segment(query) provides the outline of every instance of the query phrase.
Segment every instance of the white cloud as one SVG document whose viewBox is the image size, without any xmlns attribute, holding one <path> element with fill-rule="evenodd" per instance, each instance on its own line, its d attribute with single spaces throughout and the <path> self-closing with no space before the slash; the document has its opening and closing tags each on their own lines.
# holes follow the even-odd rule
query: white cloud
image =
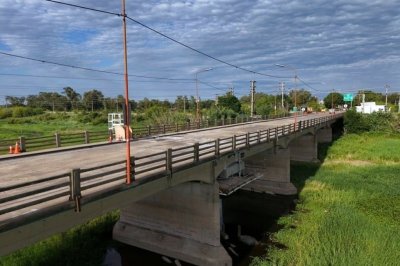
<svg viewBox="0 0 400 266">
<path fill-rule="evenodd" d="M 279 75 L 291 75 L 289 71 L 273 67 L 276 63 L 294 65 L 299 71 L 299 75 L 305 80 L 313 80 L 317 89 L 326 90 L 326 86 L 346 88 L 354 86 L 379 88 L 384 79 L 393 88 L 400 87 L 398 50 L 400 17 L 398 13 L 400 6 L 399 1 L 339 1 L 317 0 L 307 2 L 286 0 L 252 1 L 233 0 L 215 1 L 208 0 L 154 1 L 137 1 L 128 1 L 127 14 L 150 26 L 195 48 L 226 61 L 256 71 Z M 0 51 L 73 65 L 122 72 L 122 47 L 121 18 L 60 5 L 40 0 L 1 0 L 0 5 Z M 213 71 L 202 74 L 201 78 L 213 84 L 233 82 L 239 93 L 248 93 L 248 80 L 259 79 L 266 86 L 276 86 L 279 80 L 257 76 L 230 68 L 178 45 L 128 20 L 129 73 L 176 78 L 193 78 L 193 70 L 205 67 L 214 67 Z M 103 92 L 107 95 L 122 94 L 122 83 L 73 80 L 33 79 L 0 76 L 0 95 L 14 94 L 8 85 L 24 83 L 33 85 L 30 91 L 40 90 L 40 86 L 52 86 L 59 89 L 63 86 L 72 86 L 81 91 L 92 88 L 111 88 Z M 117 79 L 121 77 L 34 63 L 0 55 L 1 73 L 25 73 L 34 75 L 83 76 Z M 183 93 L 194 95 L 194 85 L 156 82 L 136 83 L 132 77 L 131 86 L 134 90 L 133 97 L 173 97 Z M 86 1 L 70 0 L 67 2 L 120 13 L 119 1 Z M 202 85 L 203 98 L 212 97 L 216 93 L 222 92 Z M 80 39 L 76 32 L 91 32 Z M 356 76 L 351 70 L 357 70 Z M 292 81 L 287 79 L 289 86 Z"/>
</svg>

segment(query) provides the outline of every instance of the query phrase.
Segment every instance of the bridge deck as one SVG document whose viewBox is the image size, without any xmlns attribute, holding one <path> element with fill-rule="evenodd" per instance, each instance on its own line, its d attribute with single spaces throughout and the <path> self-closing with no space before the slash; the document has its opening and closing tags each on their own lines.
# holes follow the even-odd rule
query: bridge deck
<svg viewBox="0 0 400 266">
<path fill-rule="evenodd" d="M 10 160 L 0 160 L 0 187 L 11 184 L 38 179 L 67 172 L 75 168 L 86 168 L 101 165 L 120 160 L 124 160 L 126 147 L 125 143 L 120 143 L 111 145 L 92 147 L 84 149 L 61 151 L 54 153 L 42 154 L 26 157 L 16 157 Z M 209 128 L 206 130 L 184 132 L 162 136 L 140 139 L 131 143 L 131 156 L 142 156 L 163 151 L 169 148 L 177 148 L 187 146 L 199 142 L 203 142 L 212 141 L 218 138 L 222 138 L 263 130 L 293 123 L 293 118 L 285 118 L 285 119 L 248 123 L 223 127 L 213 128 Z M 327 116 L 323 114 L 313 114 L 311 115 L 298 117 L 298 121 L 313 118 Z"/>
</svg>

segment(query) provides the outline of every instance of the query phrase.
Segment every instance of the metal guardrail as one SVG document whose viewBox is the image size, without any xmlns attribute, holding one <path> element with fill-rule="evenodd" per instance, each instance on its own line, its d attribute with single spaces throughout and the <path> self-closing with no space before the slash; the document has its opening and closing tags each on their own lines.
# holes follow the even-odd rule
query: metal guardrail
<svg viewBox="0 0 400 266">
<path fill-rule="evenodd" d="M 132 186 L 138 185 L 135 181 L 148 179 L 160 178 L 168 176 L 182 168 L 191 166 L 200 163 L 213 160 L 225 154 L 275 140 L 282 136 L 288 135 L 294 132 L 326 123 L 331 120 L 338 118 L 341 114 L 331 115 L 332 116 L 311 119 L 274 128 L 267 129 L 226 138 L 219 138 L 215 140 L 172 149 L 171 147 L 165 151 L 142 156 L 132 156 L 131 162 L 132 180 L 134 180 Z M 73 169 L 69 172 L 41 179 L 0 187 L 0 193 L 4 195 L 0 199 L 0 216 L 12 212 L 53 200 L 63 201 L 74 201 L 75 211 L 81 211 L 81 207 L 80 200 L 87 192 L 89 197 L 92 190 L 99 190 L 103 186 L 115 183 L 115 186 L 123 184 L 126 177 L 125 168 L 126 161 L 119 161 L 99 166 L 83 169 Z"/>
<path fill-rule="evenodd" d="M 62 134 L 58 133 L 51 135 L 27 138 L 22 136 L 16 139 L 10 139 L 0 140 L 0 154 L 4 154 L 9 152 L 9 147 L 14 146 L 17 142 L 22 151 L 35 151 L 43 149 L 56 148 L 76 145 L 100 142 L 104 142 L 108 140 L 110 136 L 113 137 L 113 131 L 84 131 L 77 133 L 66 133 Z M 178 124 L 178 123 L 171 125 L 160 125 L 137 127 L 132 127 L 132 138 L 136 139 L 149 136 L 176 132 L 203 128 L 207 128 L 216 126 L 231 125 L 240 123 L 285 117 L 285 115 L 270 115 L 272 116 L 248 117 L 244 117 L 232 119 L 212 120 L 205 120 L 197 123 L 195 122 L 190 123 L 190 122 Z"/>
</svg>

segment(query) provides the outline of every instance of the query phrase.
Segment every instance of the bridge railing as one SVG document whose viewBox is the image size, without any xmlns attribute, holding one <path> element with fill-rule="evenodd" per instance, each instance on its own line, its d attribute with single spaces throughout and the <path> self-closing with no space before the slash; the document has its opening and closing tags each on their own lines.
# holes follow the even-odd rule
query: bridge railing
<svg viewBox="0 0 400 266">
<path fill-rule="evenodd" d="M 76 211 L 81 211 L 81 198 L 85 196 L 89 197 L 119 188 L 124 184 L 126 176 L 126 161 L 119 161 L 89 168 L 72 169 L 72 171 L 37 180 L 22 182 L 0 187 L 0 221 L 2 221 L 2 216 L 23 209 L 27 212 L 34 212 L 38 205 L 52 201 L 56 204 L 63 203 L 70 203 L 70 207 L 74 206 Z M 337 114 L 328 117 L 316 118 L 267 129 L 233 136 L 176 148 L 170 148 L 165 151 L 139 156 L 131 156 L 132 186 L 139 185 L 147 180 L 168 176 L 182 168 L 215 159 L 222 155 L 235 151 L 275 140 L 282 136 L 311 127 L 323 124 L 341 115 Z M 3 226 L 0 222 L 0 232 Z"/>
<path fill-rule="evenodd" d="M 106 142 L 110 136 L 113 137 L 113 131 L 103 131 L 86 131 L 74 133 L 56 133 L 52 135 L 48 135 L 37 137 L 26 137 L 22 136 L 15 139 L 10 139 L 0 140 L 0 154 L 4 154 L 8 152 L 10 146 L 14 147 L 17 141 L 22 151 L 35 151 L 43 149 L 56 148 L 85 144 L 102 142 Z M 287 116 L 287 114 L 276 115 L 253 117 L 237 117 L 233 119 L 208 120 L 204 120 L 200 122 L 193 122 L 179 123 L 167 125 L 152 125 L 137 127 L 132 127 L 132 138 L 136 139 L 149 136 L 183 131 L 218 126 L 228 125 L 252 121 L 264 120 L 278 118 Z"/>
</svg>

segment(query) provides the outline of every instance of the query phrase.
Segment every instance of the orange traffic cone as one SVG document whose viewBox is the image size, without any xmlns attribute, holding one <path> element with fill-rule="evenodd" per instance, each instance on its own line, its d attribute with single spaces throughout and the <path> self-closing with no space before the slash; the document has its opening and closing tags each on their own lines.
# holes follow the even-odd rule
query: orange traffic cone
<svg viewBox="0 0 400 266">
<path fill-rule="evenodd" d="M 19 144 L 20 143 L 16 142 L 15 147 L 14 154 L 19 154 L 20 153 L 20 149 Z"/>
<path fill-rule="evenodd" d="M 13 148 L 12 146 L 9 146 L 9 154 L 13 154 L 14 153 Z"/>
</svg>

